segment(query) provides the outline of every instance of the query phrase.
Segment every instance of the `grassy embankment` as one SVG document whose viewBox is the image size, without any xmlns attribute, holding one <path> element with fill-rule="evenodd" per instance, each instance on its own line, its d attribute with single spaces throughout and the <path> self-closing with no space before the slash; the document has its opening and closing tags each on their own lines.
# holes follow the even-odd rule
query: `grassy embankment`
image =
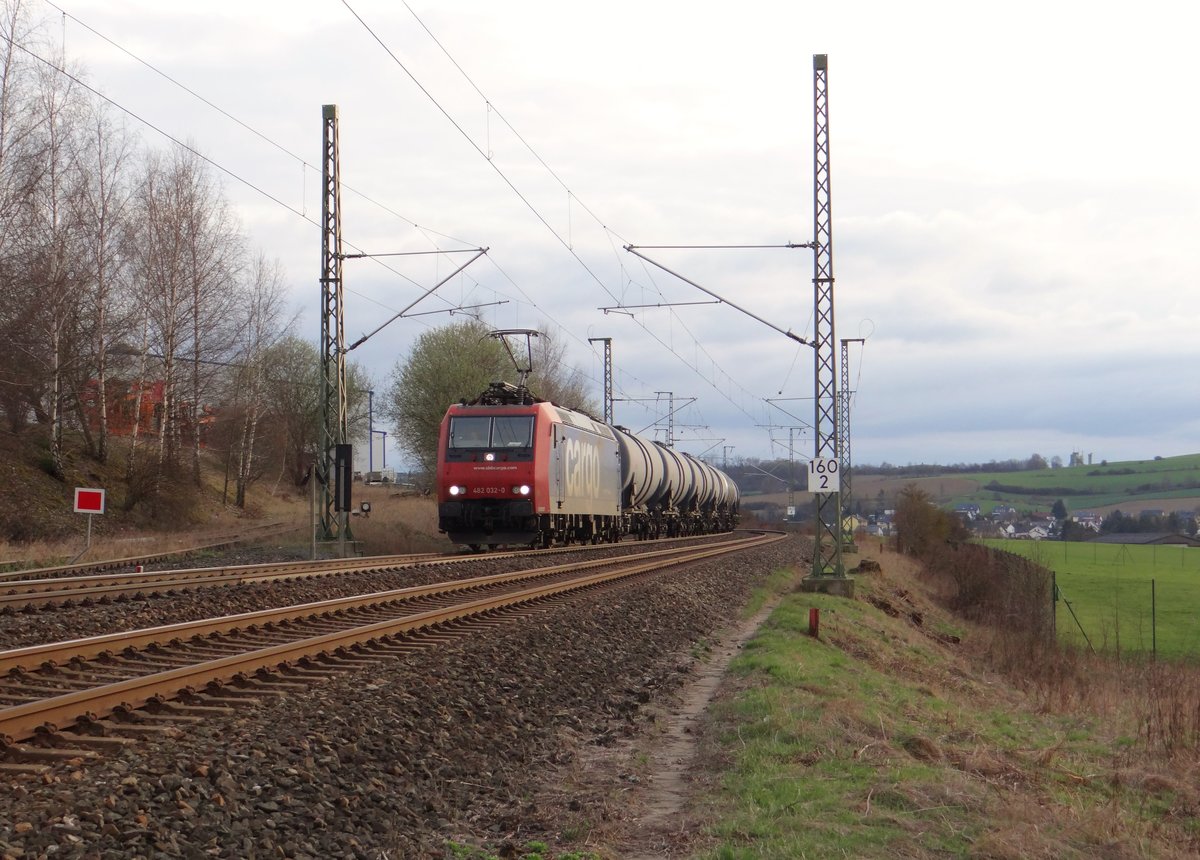
<svg viewBox="0 0 1200 860">
<path fill-rule="evenodd" d="M 269 539 L 254 542 L 304 555 L 311 549 L 310 503 L 307 497 L 298 493 L 273 494 L 265 488 L 255 488 L 250 512 L 213 504 L 209 523 L 181 529 L 131 529 L 112 534 L 95 534 L 91 545 L 80 561 L 120 559 L 173 551 L 223 539 L 246 526 L 278 521 L 286 526 Z M 436 502 L 430 497 L 413 497 L 386 485 L 367 486 L 356 483 L 353 488 L 354 505 L 366 500 L 372 504 L 368 517 L 357 513 L 351 519 L 351 531 L 357 550 L 365 556 L 421 552 L 450 552 L 454 547 L 437 532 Z M 36 540 L 17 543 L 0 542 L 0 571 L 66 563 L 77 557 L 86 546 L 83 515 L 79 515 L 79 533 L 65 538 Z M 196 562 L 202 564 L 205 553 L 199 553 Z"/>
<path fill-rule="evenodd" d="M 704 791 L 698 814 L 711 822 L 706 858 L 900 857 L 1193 857 L 1200 848 L 1200 682 L 1197 671 L 1167 664 L 1121 663 L 1072 650 L 1059 651 L 960 620 L 938 607 L 928 594 L 946 591 L 947 583 L 930 582 L 912 561 L 889 553 L 878 556 L 884 572 L 859 577 L 857 600 L 848 601 L 817 595 L 790 593 L 735 662 L 705 738 Z M 808 609 L 821 608 L 821 639 L 807 636 Z"/>
<path fill-rule="evenodd" d="M 1088 647 L 1115 654 L 1156 654 L 1161 657 L 1195 659 L 1200 653 L 1200 549 L 1177 546 L 1144 546 L 1052 541 L 995 541 L 983 541 L 986 545 L 1022 556 L 1054 571 L 1062 599 L 1057 604 L 1057 622 L 1060 641 L 1078 647 Z"/>
</svg>

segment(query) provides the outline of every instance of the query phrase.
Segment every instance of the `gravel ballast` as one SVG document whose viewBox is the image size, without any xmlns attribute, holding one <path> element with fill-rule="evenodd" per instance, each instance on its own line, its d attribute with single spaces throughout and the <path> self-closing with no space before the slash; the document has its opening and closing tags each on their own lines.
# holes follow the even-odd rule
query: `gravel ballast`
<svg viewBox="0 0 1200 860">
<path fill-rule="evenodd" d="M 357 573 L 340 573 L 256 583 L 171 591 L 153 591 L 80 605 L 37 606 L 18 610 L 0 610 L 0 650 L 148 628 L 338 598 L 580 561 L 577 553 L 547 552 L 529 556 L 507 558 L 485 555 L 466 555 L 452 564 L 421 564 L 388 570 Z M 293 561 L 296 554 L 285 549 L 242 548 L 204 557 L 204 566 L 210 568 Z M 595 548 L 588 555 L 621 556 L 661 548 L 647 542 L 629 542 L 616 546 Z M 196 563 L 155 564 L 147 570 L 189 569 Z M 672 542 L 672 546 L 712 542 L 716 538 L 698 538 L 683 542 Z M 356 564 L 369 559 L 349 559 Z"/>
<path fill-rule="evenodd" d="M 0 857 L 180 857 L 412 858 L 447 856 L 447 840 L 497 847 L 553 834 L 556 809 L 533 809 L 527 801 L 550 773 L 576 755 L 571 742 L 605 744 L 640 731 L 639 711 L 682 685 L 692 670 L 687 649 L 734 619 L 754 588 L 774 570 L 803 564 L 799 542 L 792 540 L 692 566 L 645 583 L 586 597 L 492 631 L 341 673 L 294 693 L 214 719 L 88 764 L 61 765 L 45 775 L 8 777 L 0 794 Z"/>
</svg>

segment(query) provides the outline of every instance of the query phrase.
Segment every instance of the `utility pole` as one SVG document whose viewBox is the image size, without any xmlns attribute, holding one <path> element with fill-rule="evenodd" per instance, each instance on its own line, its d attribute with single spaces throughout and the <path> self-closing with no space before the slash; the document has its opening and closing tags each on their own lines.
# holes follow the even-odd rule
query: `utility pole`
<svg viewBox="0 0 1200 860">
<path fill-rule="evenodd" d="M 322 540 L 339 540 L 343 546 L 349 532 L 349 486 L 334 486 L 350 478 L 344 452 L 348 433 L 345 358 L 344 317 L 344 293 L 342 277 L 342 242 L 340 222 L 340 174 L 338 144 L 338 110 L 336 105 L 323 105 L 323 131 L 322 275 L 321 384 L 322 429 L 318 473 L 323 500 L 319 510 L 319 528 Z"/>
<path fill-rule="evenodd" d="M 839 432 L 838 436 L 840 448 L 839 454 L 842 512 L 843 522 L 854 515 L 852 508 L 852 467 L 850 421 L 852 393 L 850 386 L 849 343 L 865 343 L 865 338 L 841 339 L 841 386 L 839 392 Z M 852 530 L 848 535 L 843 534 L 843 551 L 854 553 L 858 551 Z"/>
<path fill-rule="evenodd" d="M 612 337 L 588 338 L 589 343 L 603 342 L 603 419 L 606 424 L 612 425 L 614 420 L 613 409 L 613 379 L 612 356 Z"/>
<path fill-rule="evenodd" d="M 727 471 L 728 467 L 728 453 L 737 446 L 731 445 L 725 445 L 723 448 L 722 471 Z"/>
<path fill-rule="evenodd" d="M 839 456 L 837 417 L 837 389 L 832 226 L 831 175 L 828 100 L 828 55 L 818 54 L 813 57 L 814 125 L 814 269 L 813 278 L 814 300 L 814 410 L 815 456 L 809 472 L 819 462 L 836 464 Z M 850 596 L 853 592 L 853 582 L 846 577 L 842 561 L 842 525 L 840 493 L 836 489 L 830 492 L 815 492 L 816 527 L 812 574 L 802 584 L 806 589 L 824 591 Z"/>
</svg>

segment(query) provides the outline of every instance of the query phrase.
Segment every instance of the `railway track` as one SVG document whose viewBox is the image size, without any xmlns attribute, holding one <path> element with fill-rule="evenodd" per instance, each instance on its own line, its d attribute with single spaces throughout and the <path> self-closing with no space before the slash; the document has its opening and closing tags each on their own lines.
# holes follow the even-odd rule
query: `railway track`
<svg viewBox="0 0 1200 860">
<path fill-rule="evenodd" d="M 670 567 L 764 545 L 785 536 L 763 533 L 700 546 L 673 547 L 617 558 L 596 559 L 359 596 L 0 652 L 0 741 L 10 769 L 36 767 L 39 760 L 94 754 L 89 748 L 111 748 L 127 742 L 127 738 L 236 707 L 255 697 L 285 694 L 315 675 L 406 651 L 504 622 L 506 618 L 538 610 L 555 601 L 572 600 L 579 591 L 608 587 Z"/>
<path fill-rule="evenodd" d="M 212 568 L 197 568 L 18 580 L 0 581 L 0 612 L 38 606 L 108 600 L 126 596 L 265 582 L 276 580 L 320 576 L 336 573 L 364 572 L 400 568 L 416 564 L 450 563 L 464 557 L 426 553 L 375 557 L 354 561 L 344 559 L 270 563 Z"/>
<path fill-rule="evenodd" d="M 101 603 L 122 598 L 191 590 L 209 587 L 221 587 L 349 573 L 366 573 L 424 565 L 454 564 L 482 559 L 502 559 L 546 554 L 546 550 L 523 549 L 482 555 L 458 552 L 451 554 L 426 553 L 368 557 L 357 559 L 332 559 L 265 563 L 233 566 L 27 578 L 0 578 L 0 613 L 47 606 Z M 553 549 L 554 553 L 586 553 L 598 547 L 584 545 Z M 685 542 L 693 539 L 681 538 L 673 541 Z M 658 541 L 655 545 L 665 545 L 668 541 Z"/>
</svg>

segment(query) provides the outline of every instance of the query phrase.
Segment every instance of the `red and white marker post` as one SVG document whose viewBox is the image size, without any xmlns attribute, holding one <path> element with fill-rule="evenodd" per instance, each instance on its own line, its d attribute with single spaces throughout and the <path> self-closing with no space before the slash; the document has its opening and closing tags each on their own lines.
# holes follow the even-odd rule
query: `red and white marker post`
<svg viewBox="0 0 1200 860">
<path fill-rule="evenodd" d="M 90 549 L 92 520 L 92 515 L 105 513 L 106 493 L 105 489 L 83 488 L 75 488 L 74 507 L 75 512 L 88 514 L 87 537 L 87 547 Z"/>
</svg>

